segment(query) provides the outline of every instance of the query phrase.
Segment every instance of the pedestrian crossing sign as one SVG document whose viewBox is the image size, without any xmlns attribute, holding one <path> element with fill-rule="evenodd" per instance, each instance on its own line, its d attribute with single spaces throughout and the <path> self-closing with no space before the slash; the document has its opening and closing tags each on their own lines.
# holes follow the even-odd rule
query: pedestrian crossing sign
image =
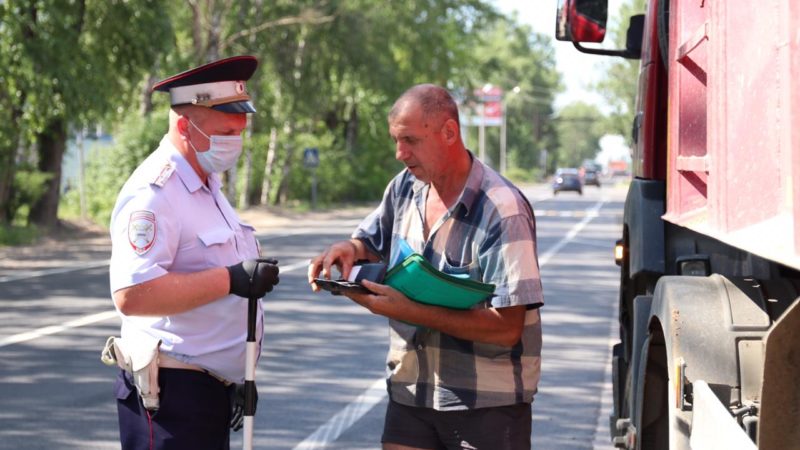
<svg viewBox="0 0 800 450">
<path fill-rule="evenodd" d="M 319 163 L 319 155 L 318 148 L 305 148 L 304 152 L 303 161 L 305 168 L 314 168 L 318 167 Z"/>
</svg>

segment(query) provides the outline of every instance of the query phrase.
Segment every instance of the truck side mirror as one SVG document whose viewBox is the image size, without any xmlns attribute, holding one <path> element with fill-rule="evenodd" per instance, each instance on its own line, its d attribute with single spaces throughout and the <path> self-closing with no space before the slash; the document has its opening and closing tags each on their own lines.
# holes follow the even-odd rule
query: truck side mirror
<svg viewBox="0 0 800 450">
<path fill-rule="evenodd" d="M 579 43 L 584 42 L 602 42 L 605 35 L 605 28 L 608 8 L 606 0 L 559 0 L 557 9 L 556 28 L 556 40 L 571 41 L 576 49 L 584 53 L 611 56 L 618 56 L 630 59 L 639 59 L 641 55 L 645 15 L 641 14 L 631 16 L 626 37 L 626 49 L 619 50 L 585 47 Z"/>
<path fill-rule="evenodd" d="M 641 53 L 643 38 L 645 14 L 638 14 L 630 17 L 629 27 L 628 28 L 626 38 L 626 50 L 629 54 L 634 55 L 638 58 Z"/>
<path fill-rule="evenodd" d="M 559 0 L 556 24 L 556 40 L 582 42 L 602 42 L 605 36 L 608 7 L 607 0 Z"/>
</svg>

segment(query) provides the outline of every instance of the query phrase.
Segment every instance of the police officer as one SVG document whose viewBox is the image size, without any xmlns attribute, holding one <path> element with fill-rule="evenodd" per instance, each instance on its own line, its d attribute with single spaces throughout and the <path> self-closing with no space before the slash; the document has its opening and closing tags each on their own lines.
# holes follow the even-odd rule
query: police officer
<svg viewBox="0 0 800 450">
<path fill-rule="evenodd" d="M 115 383 L 122 449 L 228 449 L 235 385 L 244 381 L 248 298 L 261 297 L 279 282 L 277 261 L 260 258 L 260 249 L 252 227 L 242 223 L 222 192 L 219 173 L 234 167 L 242 149 L 242 135 L 249 113 L 256 112 L 244 85 L 259 64 L 253 56 L 239 56 L 213 62 L 162 80 L 153 89 L 170 94 L 169 129 L 156 150 L 136 169 L 120 191 L 111 219 L 112 255 L 109 277 L 114 303 L 122 319 L 121 339 L 129 349 L 151 339 L 158 348 L 154 360 L 159 396 L 145 408 L 137 388 L 141 378 L 123 370 Z M 258 348 L 263 331 L 263 316 L 259 302 L 257 330 Z"/>
</svg>

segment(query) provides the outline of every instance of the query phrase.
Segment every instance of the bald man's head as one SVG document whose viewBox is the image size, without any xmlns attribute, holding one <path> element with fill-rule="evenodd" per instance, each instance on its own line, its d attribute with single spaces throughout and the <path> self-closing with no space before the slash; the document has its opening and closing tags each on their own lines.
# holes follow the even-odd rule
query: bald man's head
<svg viewBox="0 0 800 450">
<path fill-rule="evenodd" d="M 400 110 L 410 104 L 418 105 L 423 115 L 423 119 L 432 119 L 437 118 L 443 120 L 452 119 L 459 125 L 459 118 L 457 105 L 448 91 L 441 87 L 431 84 L 420 84 L 410 88 L 399 97 L 390 111 L 388 117 L 390 122 L 399 114 Z"/>
</svg>

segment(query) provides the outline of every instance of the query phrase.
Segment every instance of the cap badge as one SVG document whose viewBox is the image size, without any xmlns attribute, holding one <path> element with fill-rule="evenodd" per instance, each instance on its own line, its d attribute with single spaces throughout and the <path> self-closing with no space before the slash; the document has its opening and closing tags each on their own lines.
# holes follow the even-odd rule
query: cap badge
<svg viewBox="0 0 800 450">
<path fill-rule="evenodd" d="M 244 82 L 240 81 L 238 81 L 235 86 L 235 89 L 237 94 L 241 94 L 244 93 L 245 89 L 245 85 Z"/>
</svg>

